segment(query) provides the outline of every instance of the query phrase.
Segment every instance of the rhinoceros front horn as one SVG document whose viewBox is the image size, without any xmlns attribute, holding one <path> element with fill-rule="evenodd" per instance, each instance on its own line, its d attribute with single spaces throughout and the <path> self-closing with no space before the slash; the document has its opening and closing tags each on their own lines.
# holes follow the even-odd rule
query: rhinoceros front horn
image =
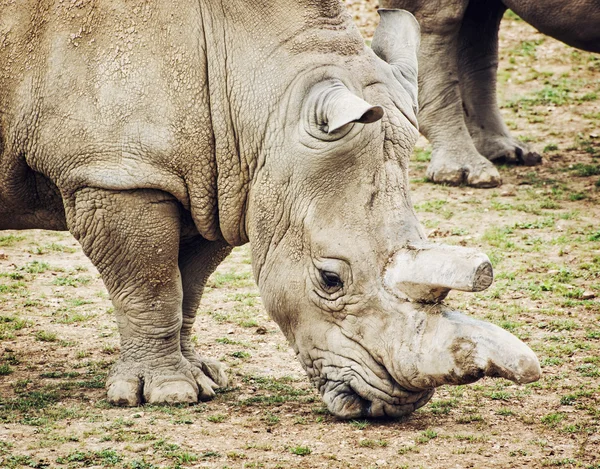
<svg viewBox="0 0 600 469">
<path fill-rule="evenodd" d="M 487 256 L 476 250 L 457 246 L 439 245 L 425 242 L 411 245 L 395 253 L 385 272 L 384 280 L 386 287 L 397 295 L 418 302 L 439 302 L 453 289 L 472 292 L 481 291 L 489 287 L 493 280 L 493 269 Z"/>
<path fill-rule="evenodd" d="M 372 105 L 353 93 L 339 80 L 326 80 L 314 86 L 305 104 L 305 120 L 308 132 L 315 137 L 327 140 L 335 139 L 344 135 L 342 128 L 352 123 L 359 123 L 366 124 L 376 122 L 383 117 L 384 111 L 382 107 Z"/>
<path fill-rule="evenodd" d="M 420 27 L 415 17 L 407 11 L 398 9 L 382 9 L 378 10 L 380 17 L 380 23 L 375 32 L 371 46 L 373 51 L 382 59 L 392 66 L 393 73 L 396 78 L 411 97 L 415 114 L 417 113 L 418 65 L 417 57 L 420 43 Z"/>
</svg>

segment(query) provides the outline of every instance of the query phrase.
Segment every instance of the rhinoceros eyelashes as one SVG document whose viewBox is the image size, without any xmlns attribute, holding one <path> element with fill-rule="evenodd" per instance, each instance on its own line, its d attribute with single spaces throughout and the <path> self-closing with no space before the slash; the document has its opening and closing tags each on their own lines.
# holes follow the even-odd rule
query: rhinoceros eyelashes
<svg viewBox="0 0 600 469">
<path fill-rule="evenodd" d="M 340 80 L 326 80 L 314 86 L 304 106 L 304 122 L 307 132 L 312 136 L 321 140 L 330 141 L 338 140 L 349 133 L 354 123 L 366 124 L 376 122 L 382 118 L 384 112 L 382 106 L 373 106 L 354 94 Z"/>
<path fill-rule="evenodd" d="M 322 287 L 329 293 L 333 293 L 343 288 L 343 282 L 338 274 L 329 271 L 321 270 L 320 275 Z"/>
<path fill-rule="evenodd" d="M 326 309 L 332 307 L 332 303 L 336 302 L 346 295 L 348 289 L 352 283 L 352 276 L 350 266 L 347 262 L 341 259 L 333 258 L 325 258 L 319 257 L 313 259 L 313 264 L 309 270 L 313 293 L 316 295 L 315 297 L 321 306 L 327 304 Z M 337 307 L 341 306 L 338 303 Z"/>
</svg>

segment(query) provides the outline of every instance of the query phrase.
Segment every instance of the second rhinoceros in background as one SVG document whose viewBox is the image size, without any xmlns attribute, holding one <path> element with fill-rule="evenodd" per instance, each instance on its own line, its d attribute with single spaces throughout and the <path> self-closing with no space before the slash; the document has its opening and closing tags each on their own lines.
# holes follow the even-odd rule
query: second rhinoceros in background
<svg viewBox="0 0 600 469">
<path fill-rule="evenodd" d="M 228 381 L 220 364 L 196 354 L 191 341 L 193 324 L 205 281 L 233 247 L 250 241 L 254 271 L 265 307 L 282 329 L 332 413 L 343 418 L 407 414 L 428 401 L 437 385 L 469 383 L 483 376 L 502 376 L 520 383 L 538 379 L 541 369 L 531 349 L 506 331 L 438 305 L 452 287 L 469 291 L 485 289 L 493 278 L 488 258 L 465 248 L 428 244 L 413 209 L 408 190 L 408 160 L 418 133 L 415 119 L 418 27 L 410 13 L 385 10 L 371 50 L 367 47 L 338 0 L 304 0 L 296 2 L 174 0 L 169 2 L 145 1 L 135 6 L 118 0 L 70 3 L 57 0 L 26 0 L 2 6 L 0 25 L 0 229 L 70 229 L 99 270 L 113 301 L 121 339 L 120 356 L 107 379 L 109 402 L 134 406 L 142 402 L 191 403 L 214 396 L 214 388 Z"/>
<path fill-rule="evenodd" d="M 498 109 L 496 94 L 496 78 L 498 62 L 498 34 L 501 18 L 508 7 L 540 31 L 575 47 L 594 52 L 600 52 L 600 1 L 594 0 L 381 0 L 380 4 L 386 8 L 403 8 L 413 13 L 420 22 L 422 30 L 422 45 L 419 58 L 420 109 L 418 117 L 422 132 L 432 142 L 433 150 L 427 176 L 435 182 L 450 184 L 466 184 L 477 187 L 494 187 L 501 184 L 501 177 L 492 162 L 499 161 L 532 165 L 540 162 L 541 158 L 524 144 L 512 137 Z"/>
</svg>

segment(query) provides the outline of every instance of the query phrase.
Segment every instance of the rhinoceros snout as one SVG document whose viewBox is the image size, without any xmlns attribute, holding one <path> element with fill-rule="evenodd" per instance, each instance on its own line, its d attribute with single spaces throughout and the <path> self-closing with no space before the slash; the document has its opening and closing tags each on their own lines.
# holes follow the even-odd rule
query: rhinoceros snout
<svg viewBox="0 0 600 469">
<path fill-rule="evenodd" d="M 493 271 L 491 263 L 486 255 L 475 250 L 458 246 L 438 245 L 426 242 L 414 243 L 395 253 L 384 274 L 384 281 L 386 288 L 398 296 L 405 297 L 413 301 L 430 303 L 442 301 L 451 289 L 473 292 L 484 290 L 490 286 L 493 280 Z"/>
</svg>

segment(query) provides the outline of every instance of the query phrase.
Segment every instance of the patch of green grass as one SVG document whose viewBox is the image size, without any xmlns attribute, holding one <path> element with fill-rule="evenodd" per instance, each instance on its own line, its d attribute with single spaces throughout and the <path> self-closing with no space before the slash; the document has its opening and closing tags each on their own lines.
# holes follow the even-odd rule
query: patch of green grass
<svg viewBox="0 0 600 469">
<path fill-rule="evenodd" d="M 425 149 L 416 147 L 414 150 L 413 155 L 413 160 L 417 162 L 425 163 L 430 161 L 431 157 L 431 149 L 429 148 Z"/>
<path fill-rule="evenodd" d="M 75 371 L 68 372 L 56 371 L 51 371 L 47 372 L 40 373 L 40 377 L 45 378 L 54 379 L 75 378 L 80 376 L 80 373 Z"/>
<path fill-rule="evenodd" d="M 25 236 L 14 235 L 10 234 L 12 235 L 8 235 L 0 236 L 0 247 L 10 247 L 19 242 L 25 239 Z"/>
<path fill-rule="evenodd" d="M 286 402 L 292 402 L 301 400 L 310 401 L 314 399 L 312 389 L 297 388 L 289 384 L 298 381 L 293 378 L 288 377 L 274 378 L 259 376 L 244 376 L 242 379 L 244 383 L 249 384 L 256 388 L 258 392 L 251 397 L 244 400 L 234 402 L 238 405 L 246 405 L 264 404 L 268 405 L 279 404 Z"/>
<path fill-rule="evenodd" d="M 89 283 L 92 279 L 86 276 L 74 277 L 69 276 L 67 277 L 56 277 L 52 284 L 59 286 L 66 286 L 77 287 L 81 285 L 85 285 Z"/>
<path fill-rule="evenodd" d="M 572 201 L 577 201 L 586 199 L 588 197 L 587 194 L 583 193 L 572 193 L 570 194 L 569 195 L 569 200 Z"/>
<path fill-rule="evenodd" d="M 597 231 L 589 236 L 588 239 L 591 241 L 600 241 L 600 230 Z"/>
<path fill-rule="evenodd" d="M 273 426 L 278 424 L 279 422 L 280 424 L 280 417 L 270 412 L 266 412 L 266 414 L 260 419 L 263 421 L 269 426 Z"/>
<path fill-rule="evenodd" d="M 141 460 L 133 460 L 129 462 L 124 465 L 124 469 L 159 469 L 159 467 L 154 465 L 155 464 L 148 463 L 144 460 L 143 459 Z"/>
<path fill-rule="evenodd" d="M 437 200 L 429 200 L 420 204 L 415 205 L 415 210 L 418 212 L 428 212 L 435 213 L 441 216 L 446 219 L 448 219 L 452 217 L 454 213 L 450 210 L 445 207 L 448 201 L 443 199 L 439 199 Z"/>
<path fill-rule="evenodd" d="M 577 323 L 571 319 L 560 320 L 562 319 L 556 319 L 549 322 L 546 327 L 549 330 L 555 332 L 566 331 L 570 331 L 579 327 Z"/>
<path fill-rule="evenodd" d="M 420 449 L 415 445 L 403 445 L 402 447 L 401 445 L 397 451 L 398 455 L 403 455 L 411 452 L 418 453 L 420 452 Z"/>
<path fill-rule="evenodd" d="M 216 342 L 221 344 L 230 345 L 238 345 L 246 347 L 251 347 L 251 345 L 247 343 L 230 339 L 226 337 L 222 337 L 224 338 L 219 338 L 215 339 Z"/>
<path fill-rule="evenodd" d="M 89 451 L 85 452 L 77 450 L 66 456 L 57 458 L 56 462 L 59 464 L 68 464 L 72 467 L 84 467 L 96 465 L 113 466 L 122 461 L 123 458 L 116 451 L 109 449 L 105 449 L 98 451 Z"/>
<path fill-rule="evenodd" d="M 588 177 L 598 175 L 600 175 L 600 165 L 593 165 L 578 163 L 573 165 L 570 169 L 575 172 L 575 175 L 581 177 Z"/>
<path fill-rule="evenodd" d="M 537 47 L 544 42 L 545 37 L 531 41 L 527 40 L 520 42 L 518 46 L 514 48 L 511 52 L 511 56 L 515 56 L 530 57 L 535 58 L 536 56 Z"/>
<path fill-rule="evenodd" d="M 364 439 L 359 441 L 359 446 L 362 447 L 370 448 L 381 447 L 387 447 L 389 443 L 385 440 L 380 440 Z"/>
<path fill-rule="evenodd" d="M 570 466 L 577 465 L 577 461 L 573 459 L 569 458 L 559 459 L 551 459 L 545 458 L 540 461 L 542 467 L 548 467 L 553 466 L 557 467 L 564 466 Z"/>
<path fill-rule="evenodd" d="M 424 444 L 429 442 L 429 441 L 438 437 L 438 433 L 432 429 L 428 429 L 420 433 L 422 434 L 416 438 L 417 443 Z"/>
<path fill-rule="evenodd" d="M 33 261 L 26 264 L 19 269 L 22 270 L 28 273 L 32 274 L 36 274 L 43 273 L 50 269 L 50 267 L 48 263 L 37 261 Z"/>
<path fill-rule="evenodd" d="M 500 248 L 504 250 L 513 250 L 515 246 L 514 242 L 508 236 L 513 233 L 513 229 L 508 227 L 493 227 L 486 230 L 483 235 L 481 239 L 489 244 L 489 245 Z"/>
<path fill-rule="evenodd" d="M 459 441 L 462 441 L 470 443 L 483 443 L 489 441 L 489 438 L 485 436 L 481 435 L 474 435 L 468 434 L 466 435 L 462 434 L 458 434 L 453 437 Z"/>
<path fill-rule="evenodd" d="M 444 399 L 442 400 L 437 400 L 432 402 L 428 405 L 428 409 L 434 414 L 441 415 L 445 415 L 450 413 L 450 410 L 458 404 L 458 399 Z"/>
<path fill-rule="evenodd" d="M 13 338 L 14 336 L 13 332 L 17 331 L 29 326 L 31 324 L 26 320 L 18 317 L 4 316 L 0 316 L 0 341 L 4 338 Z"/>
<path fill-rule="evenodd" d="M 568 424 L 570 425 L 565 425 L 561 430 L 561 432 L 570 434 L 579 433 L 583 430 L 583 428 L 581 424 Z"/>
<path fill-rule="evenodd" d="M 539 361 L 542 367 L 553 366 L 562 365 L 564 361 L 562 358 L 558 357 L 546 357 Z"/>
<path fill-rule="evenodd" d="M 576 367 L 576 371 L 578 371 L 582 376 L 587 377 L 595 378 L 600 377 L 600 368 L 597 366 L 591 363 L 585 363 L 587 364 L 583 364 Z"/>
<path fill-rule="evenodd" d="M 43 342 L 55 342 L 58 340 L 57 335 L 55 332 L 43 331 L 37 331 L 35 335 L 36 340 Z"/>
<path fill-rule="evenodd" d="M 222 414 L 214 414 L 206 417 L 206 418 L 209 422 L 216 423 L 221 423 L 225 421 L 227 417 L 226 415 Z"/>
<path fill-rule="evenodd" d="M 220 288 L 224 287 L 237 288 L 251 286 L 253 283 L 252 278 L 252 274 L 249 272 L 236 273 L 236 272 L 231 271 L 226 273 L 216 272 L 210 277 L 207 283 L 207 287 L 214 288 Z"/>
<path fill-rule="evenodd" d="M 200 457 L 203 459 L 216 458 L 221 457 L 221 454 L 215 451 L 210 451 L 210 450 L 203 453 L 202 453 Z"/>
<path fill-rule="evenodd" d="M 561 422 L 565 418 L 565 414 L 556 412 L 554 412 L 546 415 L 541 418 L 541 422 L 545 425 L 549 427 L 556 427 L 557 424 Z"/>
<path fill-rule="evenodd" d="M 507 401 L 511 399 L 512 397 L 511 393 L 504 391 L 493 391 L 491 392 L 486 394 L 486 396 L 493 400 L 502 400 Z"/>
<path fill-rule="evenodd" d="M 594 92 L 589 92 L 578 98 L 578 101 L 582 102 L 589 101 L 593 101 L 598 99 L 598 94 Z"/>
<path fill-rule="evenodd" d="M 349 423 L 356 428 L 360 430 L 363 430 L 367 428 L 370 424 L 370 422 L 366 420 L 351 420 Z"/>
<path fill-rule="evenodd" d="M 457 423 L 466 424 L 477 422 L 483 422 L 484 420 L 482 416 L 479 414 L 470 412 L 456 419 Z"/>
<path fill-rule="evenodd" d="M 518 222 L 514 224 L 513 229 L 541 229 L 555 226 L 555 220 L 551 217 L 546 217 L 530 222 Z"/>
<path fill-rule="evenodd" d="M 10 455 L 1 461 L 0 462 L 4 465 L 1 467 L 5 467 L 8 469 L 12 469 L 24 467 L 33 467 L 31 468 L 40 467 L 33 459 L 30 455 Z"/>
<path fill-rule="evenodd" d="M 293 454 L 301 456 L 305 456 L 309 455 L 313 452 L 312 451 L 309 447 L 303 446 L 296 446 L 288 448 L 292 454 Z"/>
<path fill-rule="evenodd" d="M 13 411 L 26 412 L 36 409 L 42 409 L 50 405 L 55 403 L 59 400 L 60 396 L 54 389 L 50 391 L 33 391 L 20 394 L 16 397 L 12 398 L 4 398 L 0 397 L 0 407 L 7 412 Z M 3 418 L 3 413 L 0 413 L 0 422 Z"/>
<path fill-rule="evenodd" d="M 236 460 L 247 459 L 247 456 L 243 453 L 235 451 L 231 451 L 226 454 L 226 455 L 228 459 Z M 244 467 L 249 467 L 246 465 L 244 465 Z"/>
<path fill-rule="evenodd" d="M 561 397 L 560 402 L 561 405 L 573 405 L 576 401 L 578 397 L 578 396 L 574 394 L 569 394 Z"/>
<path fill-rule="evenodd" d="M 77 248 L 67 246 L 57 243 L 53 242 L 42 246 L 40 247 L 41 251 L 46 252 L 71 253 L 73 253 L 77 252 Z"/>
<path fill-rule="evenodd" d="M 16 281 L 18 282 L 14 282 L 7 284 L 0 284 L 0 294 L 3 293 L 16 293 L 22 291 L 26 288 L 26 284 L 21 281 Z"/>
</svg>

